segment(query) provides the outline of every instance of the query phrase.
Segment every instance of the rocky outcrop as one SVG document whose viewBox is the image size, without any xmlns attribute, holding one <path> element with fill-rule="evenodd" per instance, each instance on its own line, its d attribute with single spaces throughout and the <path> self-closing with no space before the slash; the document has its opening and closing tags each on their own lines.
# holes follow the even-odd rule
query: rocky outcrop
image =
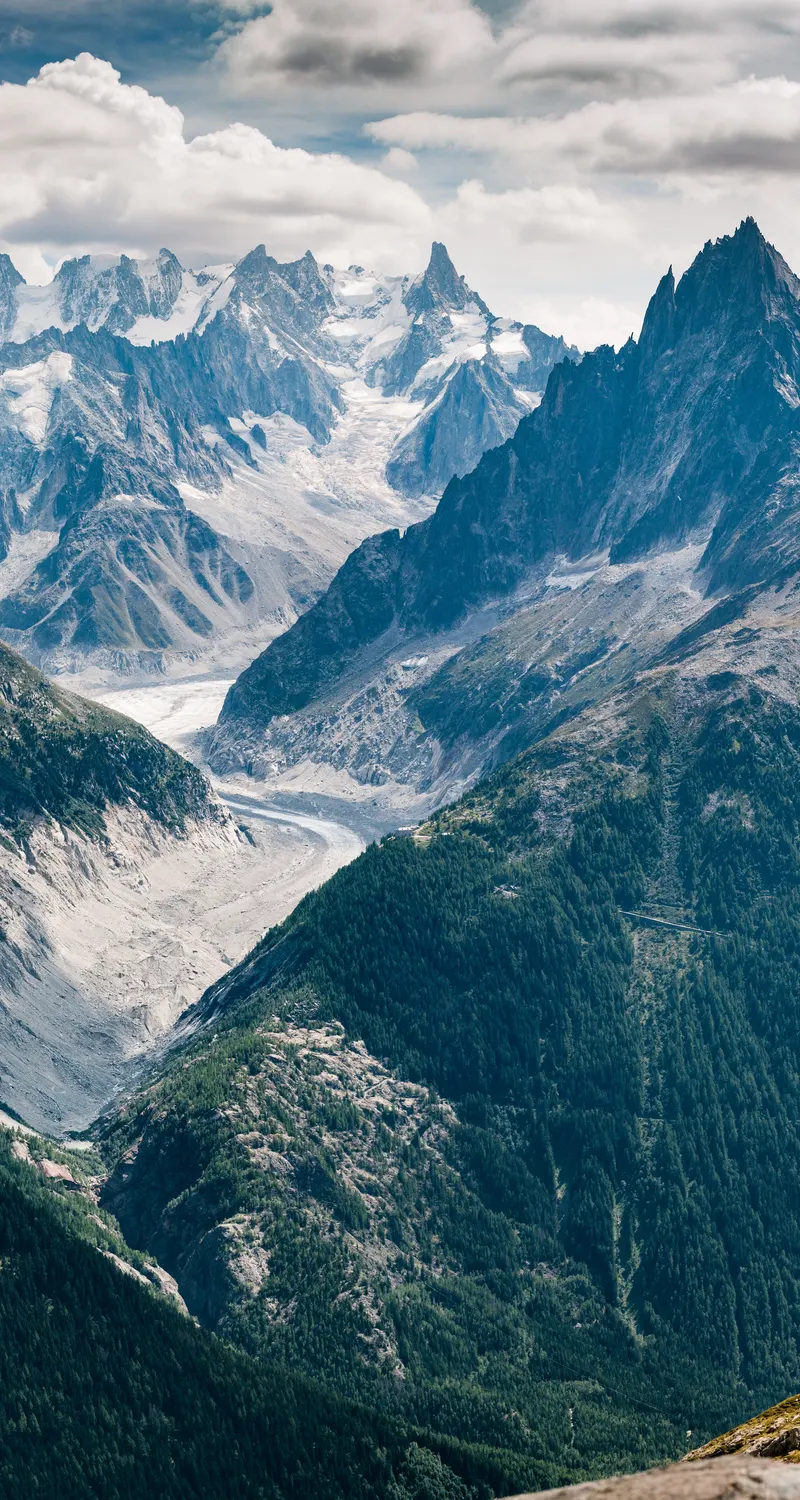
<svg viewBox="0 0 800 1500">
<path fill-rule="evenodd" d="M 16 295 L 17 289 L 24 284 L 24 279 L 14 266 L 9 256 L 5 252 L 0 257 L 0 336 L 6 339 L 12 330 L 17 317 L 17 308 Z"/>
<path fill-rule="evenodd" d="M 370 367 L 369 378 L 390 394 L 423 398 L 424 409 L 393 449 L 387 468 L 389 482 L 406 495 L 439 494 L 454 475 L 460 477 L 471 470 L 484 452 L 503 443 L 538 399 L 554 366 L 562 360 L 577 360 L 577 351 L 534 327 L 496 318 L 457 272 L 443 245 L 435 242 L 426 272 L 402 292 L 402 306 L 407 325 L 400 339 Z"/>
<path fill-rule="evenodd" d="M 739 1500 L 800 1500 L 800 1473 L 794 1474 L 776 1464 L 757 1459 L 738 1457 L 713 1462 L 702 1462 L 687 1470 L 681 1464 L 636 1475 L 629 1475 L 537 1493 L 536 1500 L 731 1500 L 735 1496 Z M 533 1500 L 533 1497 L 519 1497 L 519 1500 Z"/>
<path fill-rule="evenodd" d="M 800 1396 L 793 1396 L 752 1418 L 687 1455 L 687 1462 L 726 1458 L 730 1455 L 745 1455 L 757 1459 L 776 1459 L 788 1464 L 800 1464 Z"/>
<path fill-rule="evenodd" d="M 500 445 L 511 436 L 520 421 L 530 408 L 495 361 L 488 357 L 482 360 L 464 360 L 440 394 L 395 446 L 387 467 L 387 478 L 398 491 L 412 495 L 443 490 L 453 476 L 461 477 L 473 469 L 484 452 Z"/>
</svg>

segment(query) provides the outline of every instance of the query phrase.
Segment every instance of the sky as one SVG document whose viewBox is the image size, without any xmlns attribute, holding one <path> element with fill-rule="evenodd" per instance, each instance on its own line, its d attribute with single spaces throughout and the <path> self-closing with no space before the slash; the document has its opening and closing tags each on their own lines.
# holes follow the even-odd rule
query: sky
<svg viewBox="0 0 800 1500">
<path fill-rule="evenodd" d="M 750 213 L 798 271 L 800 263 L 800 0 L 435 0 L 181 0 L 0 0 L 0 245 L 29 280 L 46 281 L 65 257 L 86 252 L 150 255 L 166 244 L 189 266 L 236 260 L 259 242 L 281 260 L 312 250 L 321 262 L 365 265 L 384 272 L 418 272 L 434 239 L 444 240 L 456 264 L 496 314 L 530 320 L 587 348 L 638 333 L 648 298 L 670 263 L 681 273 L 706 240 L 730 232 Z"/>
</svg>

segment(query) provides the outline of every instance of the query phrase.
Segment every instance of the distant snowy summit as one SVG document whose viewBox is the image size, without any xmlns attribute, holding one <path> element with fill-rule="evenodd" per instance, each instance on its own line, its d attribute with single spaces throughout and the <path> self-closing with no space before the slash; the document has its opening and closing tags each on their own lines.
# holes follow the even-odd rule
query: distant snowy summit
<svg viewBox="0 0 800 1500">
<path fill-rule="evenodd" d="M 126 256 L 86 256 L 66 260 L 48 285 L 27 285 L 7 254 L 0 255 L 0 330 L 5 341 L 21 343 L 52 327 L 64 333 L 82 324 L 94 332 L 103 327 L 138 344 L 160 342 L 192 331 L 210 310 L 215 295 L 234 270 L 233 265 L 206 268 L 196 273 L 183 268 L 172 251 L 163 248 L 153 260 L 140 261 Z"/>
<path fill-rule="evenodd" d="M 49 285 L 27 285 L 6 254 L 0 255 L 0 333 L 6 342 L 22 344 L 52 328 L 66 334 L 82 325 L 93 333 L 104 328 L 138 346 L 165 343 L 193 333 L 201 335 L 229 303 L 243 322 L 256 320 L 274 352 L 292 356 L 300 345 L 338 379 L 357 376 L 391 396 L 404 395 L 421 403 L 413 437 L 392 460 L 393 484 L 404 493 L 417 494 L 443 487 L 454 473 L 466 474 L 483 451 L 509 436 L 519 419 L 540 397 L 554 364 L 578 351 L 532 325 L 495 317 L 457 272 L 444 245 L 435 242 L 426 271 L 418 276 L 380 277 L 354 265 L 345 271 L 318 265 L 310 251 L 299 261 L 280 264 L 261 245 L 238 262 L 190 271 L 165 247 L 153 260 L 88 255 L 64 262 Z M 447 384 L 459 375 L 457 411 L 438 412 Z M 444 415 L 451 442 L 444 452 L 439 431 Z"/>
<path fill-rule="evenodd" d="M 451 478 L 470 472 L 485 451 L 504 442 L 539 399 L 553 365 L 578 353 L 531 325 L 494 317 L 437 243 L 421 276 L 388 277 L 318 265 L 312 254 L 281 264 L 260 245 L 236 264 L 187 271 L 167 248 L 151 260 L 86 256 L 64 262 L 49 286 L 28 286 L 5 254 L 0 264 L 0 630 L 47 666 L 81 666 L 86 655 L 109 654 L 126 671 L 145 653 L 203 655 L 228 633 L 262 645 L 314 599 L 355 544 L 383 526 L 404 527 L 431 509 Z"/>
</svg>

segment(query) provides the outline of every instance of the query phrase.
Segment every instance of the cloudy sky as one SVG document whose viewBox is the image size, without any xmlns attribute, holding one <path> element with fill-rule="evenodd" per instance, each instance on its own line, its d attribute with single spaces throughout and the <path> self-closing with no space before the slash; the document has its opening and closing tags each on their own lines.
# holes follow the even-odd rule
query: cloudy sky
<svg viewBox="0 0 800 1500">
<path fill-rule="evenodd" d="M 535 321 L 586 346 L 638 332 L 646 299 L 669 262 L 681 271 L 707 238 L 728 232 L 750 212 L 798 270 L 800 262 L 800 0 L 271 0 L 4 0 L 0 2 L 0 243 L 30 279 L 45 280 L 64 256 L 88 251 L 148 254 L 166 243 L 191 265 L 234 259 L 262 240 L 281 259 L 312 249 L 320 259 L 400 271 L 421 268 L 433 238 L 444 239 L 458 265 L 495 311 Z"/>
</svg>

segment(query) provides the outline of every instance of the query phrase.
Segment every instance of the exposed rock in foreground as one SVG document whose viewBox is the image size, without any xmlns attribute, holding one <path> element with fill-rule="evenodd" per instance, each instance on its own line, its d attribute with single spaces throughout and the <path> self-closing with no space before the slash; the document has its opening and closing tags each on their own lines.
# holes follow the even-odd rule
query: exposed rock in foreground
<svg viewBox="0 0 800 1500">
<path fill-rule="evenodd" d="M 688 1461 L 716 1458 L 735 1453 L 742 1453 L 761 1458 L 779 1459 L 786 1463 L 800 1464 L 800 1395 L 795 1395 L 711 1441 L 687 1456 Z"/>
<path fill-rule="evenodd" d="M 678 1464 L 636 1475 L 617 1477 L 571 1487 L 539 1493 L 537 1500 L 602 1500 L 757 1500 L 793 1500 L 800 1495 L 800 1474 L 789 1471 L 772 1461 L 745 1456 L 708 1460 L 692 1464 L 691 1468 Z"/>
<path fill-rule="evenodd" d="M 618 1477 L 572 1487 L 539 1493 L 538 1500 L 625 1500 L 733 1500 L 736 1496 L 746 1500 L 792 1500 L 800 1495 L 800 1471 L 787 1470 L 786 1464 L 800 1464 L 800 1396 L 793 1396 L 688 1454 L 683 1463 L 637 1475 Z"/>
</svg>

